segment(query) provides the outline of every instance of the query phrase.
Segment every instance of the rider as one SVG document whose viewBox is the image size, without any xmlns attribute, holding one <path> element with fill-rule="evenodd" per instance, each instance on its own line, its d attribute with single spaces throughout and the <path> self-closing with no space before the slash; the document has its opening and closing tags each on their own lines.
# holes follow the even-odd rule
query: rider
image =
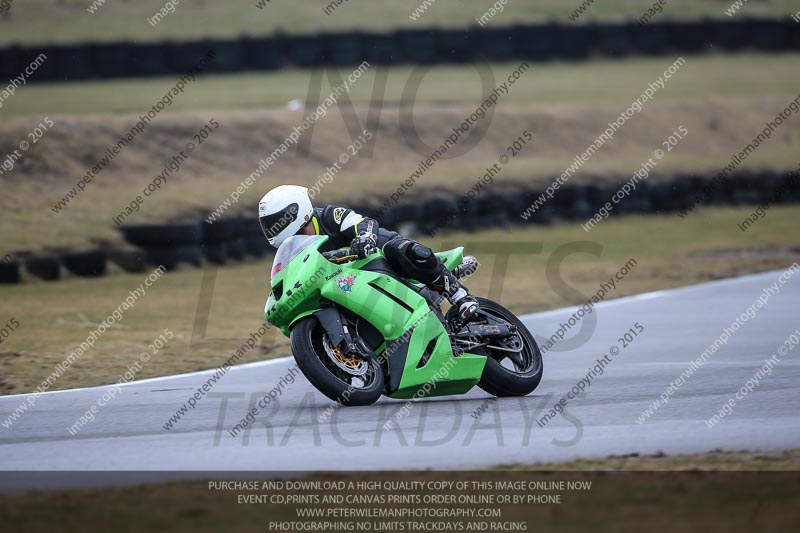
<svg viewBox="0 0 800 533">
<path fill-rule="evenodd" d="M 479 309 L 478 302 L 434 254 L 431 249 L 415 241 L 401 237 L 398 233 L 379 227 L 375 220 L 362 216 L 350 209 L 332 205 L 321 208 L 313 207 L 306 187 L 293 185 L 281 185 L 265 194 L 259 204 L 259 223 L 270 244 L 277 248 L 282 242 L 294 235 L 329 235 L 327 249 L 336 249 L 349 246 L 352 254 L 364 258 L 381 248 L 390 265 L 400 276 L 418 280 L 434 291 L 446 297 L 456 310 L 460 319 L 466 323 Z"/>
</svg>

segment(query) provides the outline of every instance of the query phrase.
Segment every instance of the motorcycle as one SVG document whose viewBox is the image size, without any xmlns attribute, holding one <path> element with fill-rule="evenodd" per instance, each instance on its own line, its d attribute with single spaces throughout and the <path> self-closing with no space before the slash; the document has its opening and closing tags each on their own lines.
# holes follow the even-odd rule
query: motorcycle
<svg viewBox="0 0 800 533">
<path fill-rule="evenodd" d="M 320 251 L 328 236 L 292 236 L 279 246 L 271 270 L 271 290 L 265 308 L 265 318 L 290 338 L 292 353 L 302 373 L 325 396 L 343 405 L 370 405 L 383 395 L 400 399 L 462 394 L 477 386 L 497 397 L 528 395 L 539 385 L 543 371 L 542 356 L 534 337 L 517 317 L 502 306 L 486 298 L 478 298 L 481 309 L 467 324 L 460 324 L 453 308 L 443 313 L 441 295 L 414 280 L 404 279 L 395 274 L 380 250 L 363 259 L 352 255 L 348 250 Z M 463 256 L 463 247 L 435 253 L 458 278 L 470 274 L 479 266 L 474 258 Z"/>
</svg>

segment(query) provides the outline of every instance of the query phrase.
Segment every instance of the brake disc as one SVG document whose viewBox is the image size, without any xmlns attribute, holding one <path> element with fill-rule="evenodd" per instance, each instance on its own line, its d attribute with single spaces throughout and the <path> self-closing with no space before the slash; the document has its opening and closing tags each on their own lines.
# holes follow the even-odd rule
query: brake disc
<svg viewBox="0 0 800 533">
<path fill-rule="evenodd" d="M 360 358 L 344 353 L 338 346 L 334 346 L 327 334 L 323 334 L 323 346 L 327 355 L 336 366 L 348 374 L 355 376 L 362 376 L 368 371 L 368 365 L 366 361 Z"/>
</svg>

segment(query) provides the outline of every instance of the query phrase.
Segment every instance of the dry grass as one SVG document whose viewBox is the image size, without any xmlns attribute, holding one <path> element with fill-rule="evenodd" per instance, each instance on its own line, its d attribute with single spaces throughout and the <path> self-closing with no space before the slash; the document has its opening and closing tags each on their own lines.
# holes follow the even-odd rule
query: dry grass
<svg viewBox="0 0 800 533">
<path fill-rule="evenodd" d="M 545 109 L 550 107 L 598 104 L 628 105 L 675 60 L 673 56 L 651 58 L 643 57 L 594 61 L 533 63 L 500 103 L 504 106 L 521 106 Z M 797 94 L 799 53 L 742 53 L 738 54 L 708 54 L 685 57 L 686 63 L 659 93 L 658 100 L 690 100 L 709 97 L 743 97 Z M 122 114 L 138 114 L 150 109 L 175 83 L 177 76 L 156 78 L 82 82 L 31 84 L 23 87 L 3 103 L 0 124 L 24 116 L 40 117 L 47 114 L 91 115 Z M 326 96 L 331 89 L 330 76 L 346 77 L 353 71 L 353 67 L 342 67 L 337 70 L 306 70 L 288 69 L 275 72 L 200 76 L 176 99 L 168 111 L 189 111 L 218 112 L 232 110 L 285 109 L 288 102 L 295 99 L 305 100 L 313 80 L 322 79 L 319 93 Z M 426 72 L 414 102 L 442 106 L 461 104 L 476 106 L 481 96 L 481 86 L 475 66 L 437 65 Z M 349 96 L 355 104 L 367 104 L 372 100 L 376 74 L 386 78 L 385 101 L 389 109 L 405 101 L 404 94 L 415 68 L 404 66 L 390 67 L 374 66 L 351 86 Z M 491 72 L 482 72 L 501 83 L 520 63 L 490 63 Z"/>
<path fill-rule="evenodd" d="M 93 158 L 117 141 L 117 133 L 132 123 L 127 119 L 64 119 L 69 126 L 55 131 L 28 153 L 14 176 L 5 180 L 0 205 L 3 215 L 0 225 L 0 251 L 41 250 L 119 241 L 112 221 L 152 180 L 212 116 L 222 125 L 210 140 L 198 148 L 180 170 L 126 222 L 135 224 L 177 218 L 204 216 L 223 201 L 257 166 L 260 159 L 290 131 L 297 117 L 288 111 L 168 115 L 153 124 L 142 139 L 129 147 L 58 215 L 50 209 L 92 165 Z M 627 179 L 680 124 L 688 128 L 690 136 L 660 162 L 651 179 L 656 181 L 677 171 L 719 172 L 733 154 L 745 147 L 762 128 L 764 120 L 783 108 L 786 97 L 750 98 L 654 103 L 624 128 L 571 179 L 571 183 L 618 182 Z M 463 195 L 523 130 L 530 129 L 535 139 L 495 179 L 493 186 L 499 189 L 520 183 L 544 188 L 581 153 L 619 112 L 617 105 L 556 107 L 545 110 L 498 110 L 482 143 L 463 156 L 437 163 L 405 198 L 426 197 L 439 189 Z M 324 187 L 315 201 L 351 204 L 364 199 L 381 204 L 416 168 L 421 156 L 405 145 L 394 113 L 387 113 L 378 130 L 373 158 L 352 158 L 330 185 Z M 295 157 L 291 150 L 249 189 L 230 212 L 252 216 L 252 209 L 265 191 L 284 182 L 312 186 L 346 147 L 349 137 L 339 116 L 316 126 L 310 157 Z M 754 152 L 741 168 L 795 169 L 800 141 L 800 120 L 788 121 L 774 138 Z M 421 136 L 431 145 L 445 139 L 453 125 L 471 110 L 465 106 L 422 109 L 416 123 Z M 0 148 L 27 129 L 23 121 L 0 137 Z"/>
</svg>

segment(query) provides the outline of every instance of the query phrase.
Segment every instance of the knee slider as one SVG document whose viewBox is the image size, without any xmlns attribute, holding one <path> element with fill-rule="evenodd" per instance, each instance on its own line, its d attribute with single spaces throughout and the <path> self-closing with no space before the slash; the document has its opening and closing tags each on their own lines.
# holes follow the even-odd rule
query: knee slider
<svg viewBox="0 0 800 533">
<path fill-rule="evenodd" d="M 435 255 L 431 249 L 418 243 L 415 243 L 407 249 L 407 257 L 412 260 L 415 264 L 419 266 L 431 268 L 435 267 L 437 263 Z"/>
</svg>

